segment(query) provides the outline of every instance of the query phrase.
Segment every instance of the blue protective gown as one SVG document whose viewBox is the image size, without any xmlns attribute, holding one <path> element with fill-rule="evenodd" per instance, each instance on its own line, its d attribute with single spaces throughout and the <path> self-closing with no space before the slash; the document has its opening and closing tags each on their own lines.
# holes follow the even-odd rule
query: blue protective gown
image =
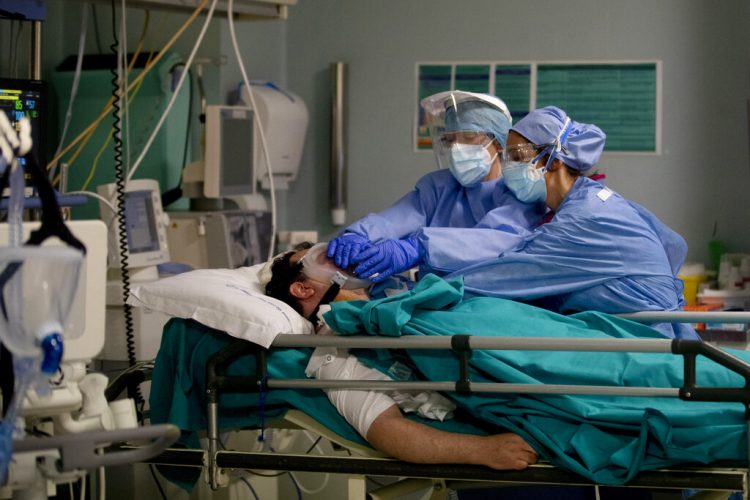
<svg viewBox="0 0 750 500">
<path fill-rule="evenodd" d="M 422 275 L 429 273 L 440 275 L 492 258 L 505 251 L 521 245 L 525 239 L 538 224 L 547 210 L 543 204 L 527 204 L 516 199 L 500 179 L 483 182 L 468 188 L 459 184 L 448 170 L 436 170 L 425 175 L 417 183 L 414 189 L 388 208 L 378 213 L 370 214 L 346 228 L 346 232 L 357 233 L 375 242 L 385 239 L 401 239 L 417 234 L 420 230 L 424 236 L 424 261 L 420 269 Z"/>
<path fill-rule="evenodd" d="M 605 188 L 602 184 L 583 177 L 577 180 L 551 221 L 535 230 L 522 246 L 501 254 L 497 258 L 457 271 L 454 275 L 463 275 L 467 293 L 526 301 L 556 312 L 569 313 L 590 310 L 609 313 L 619 313 L 643 311 L 673 311 L 681 309 L 684 304 L 682 282 L 675 276 L 687 253 L 687 246 L 684 239 L 665 225 L 646 209 Z M 670 337 L 697 338 L 695 331 L 685 324 L 661 324 L 653 326 Z M 419 238 L 429 239 L 428 233 Z"/>
</svg>

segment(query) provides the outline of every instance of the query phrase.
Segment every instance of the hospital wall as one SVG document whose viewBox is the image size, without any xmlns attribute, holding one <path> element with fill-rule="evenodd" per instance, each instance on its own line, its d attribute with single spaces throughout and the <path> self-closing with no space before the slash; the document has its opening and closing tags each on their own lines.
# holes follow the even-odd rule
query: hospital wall
<svg viewBox="0 0 750 500">
<path fill-rule="evenodd" d="M 310 122 L 299 177 L 289 191 L 279 193 L 279 229 L 318 229 L 324 238 L 336 232 L 328 211 L 329 122 L 329 66 L 335 60 L 348 63 L 348 185 L 347 223 L 389 205 L 411 188 L 419 177 L 436 167 L 431 153 L 413 151 L 414 112 L 416 104 L 415 63 L 431 61 L 607 61 L 658 60 L 663 62 L 662 99 L 662 150 L 660 155 L 604 154 L 600 163 L 609 187 L 646 206 L 688 239 L 690 260 L 708 260 L 707 241 L 714 237 L 724 241 L 730 251 L 750 251 L 749 211 L 750 177 L 748 118 L 750 59 L 750 4 L 745 0 L 566 0 L 465 0 L 458 2 L 447 0 L 299 0 L 285 21 L 241 21 L 235 25 L 250 79 L 271 79 L 301 96 L 309 106 Z M 231 47 L 226 19 L 220 20 L 208 33 L 199 57 L 227 56 L 224 64 L 206 67 L 209 102 L 224 102 L 241 78 Z M 45 43 L 44 54 L 46 69 L 77 49 L 80 12 L 79 2 L 51 0 L 46 41 L 63 39 L 63 44 Z M 153 13 L 151 23 L 163 23 L 162 33 L 171 33 L 188 15 Z M 176 48 L 186 58 L 203 17 L 177 43 Z M 133 47 L 137 38 L 142 12 L 133 11 L 128 44 Z M 106 30 L 108 7 L 100 5 L 100 29 Z"/>
<path fill-rule="evenodd" d="M 748 158 L 748 111 L 750 55 L 750 4 L 744 0 L 565 0 L 466 0 L 459 2 L 448 0 L 373 1 L 363 0 L 302 0 L 291 10 L 287 29 L 288 85 L 311 105 L 311 126 L 300 180 L 288 194 L 295 201 L 284 219 L 289 227 L 301 228 L 329 221 L 326 192 L 328 159 L 327 100 L 328 64 L 340 60 L 349 63 L 348 105 L 349 165 L 347 223 L 386 206 L 405 193 L 421 175 L 436 167 L 431 152 L 412 152 L 415 97 L 415 61 L 550 61 L 659 60 L 663 62 L 662 155 L 604 154 L 600 165 L 611 188 L 648 207 L 688 240 L 691 260 L 707 260 L 707 242 L 715 233 L 730 249 L 750 251 L 750 164 Z"/>
</svg>

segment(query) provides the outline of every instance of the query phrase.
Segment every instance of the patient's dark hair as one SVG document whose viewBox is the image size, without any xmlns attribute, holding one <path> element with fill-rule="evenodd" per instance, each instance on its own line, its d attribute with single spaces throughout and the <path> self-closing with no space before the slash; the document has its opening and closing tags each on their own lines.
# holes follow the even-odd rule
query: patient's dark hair
<svg viewBox="0 0 750 500">
<path fill-rule="evenodd" d="M 290 260 L 293 254 L 301 250 L 308 249 L 314 245 L 310 242 L 302 242 L 296 246 L 290 251 L 275 259 L 271 268 L 272 278 L 267 284 L 265 290 L 266 295 L 282 301 L 289 305 L 297 312 L 301 315 L 303 314 L 302 308 L 296 297 L 292 296 L 289 292 L 290 285 L 295 282 L 303 280 L 302 269 L 302 265 L 299 261 L 295 264 L 291 264 Z"/>
</svg>

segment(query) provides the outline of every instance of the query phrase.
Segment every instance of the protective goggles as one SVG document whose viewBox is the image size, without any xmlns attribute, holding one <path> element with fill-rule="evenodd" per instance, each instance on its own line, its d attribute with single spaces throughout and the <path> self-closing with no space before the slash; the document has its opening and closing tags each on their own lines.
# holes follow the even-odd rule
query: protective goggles
<svg viewBox="0 0 750 500">
<path fill-rule="evenodd" d="M 511 162 L 519 162 L 536 164 L 540 159 L 546 155 L 550 155 L 546 165 L 547 167 L 560 153 L 569 154 L 563 143 L 566 141 L 571 129 L 571 118 L 567 118 L 560 132 L 553 142 L 545 144 L 537 144 L 529 143 L 507 146 L 502 152 L 501 157 L 502 163 Z"/>
<path fill-rule="evenodd" d="M 370 280 L 358 278 L 347 271 L 339 268 L 326 256 L 327 248 L 327 243 L 318 243 L 309 249 L 300 261 L 302 268 L 302 273 L 307 277 L 314 280 L 325 283 L 337 284 L 340 288 L 349 289 L 353 289 L 368 288 L 372 284 Z"/>
<path fill-rule="evenodd" d="M 537 145 L 530 143 L 526 143 L 506 147 L 501 154 L 501 158 L 504 163 L 512 162 L 535 163 L 540 157 L 549 145 Z"/>
</svg>

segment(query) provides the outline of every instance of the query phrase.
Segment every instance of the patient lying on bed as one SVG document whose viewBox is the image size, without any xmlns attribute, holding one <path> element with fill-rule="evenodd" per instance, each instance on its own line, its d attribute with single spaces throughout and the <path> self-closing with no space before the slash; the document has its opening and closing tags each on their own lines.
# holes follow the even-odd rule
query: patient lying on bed
<svg viewBox="0 0 750 500">
<path fill-rule="evenodd" d="M 452 405 L 430 406 L 439 397 L 388 394 L 392 401 L 372 395 L 380 403 L 370 412 L 357 403 L 348 423 L 322 391 L 308 388 L 264 390 L 223 394 L 219 410 L 219 428 L 224 429 L 252 426 L 264 429 L 264 421 L 282 415 L 291 407 L 312 416 L 345 440 L 364 443 L 354 426 L 384 452 L 411 460 L 458 462 L 478 462 L 471 453 L 484 454 L 488 446 L 499 453 L 491 462 L 518 460 L 527 442 L 541 458 L 599 484 L 625 484 L 641 471 L 688 463 L 713 464 L 722 460 L 747 461 L 747 430 L 743 403 L 684 402 L 676 398 L 546 394 L 543 385 L 553 384 L 622 387 L 681 388 L 684 377 L 683 358 L 668 353 L 493 350 L 473 350 L 468 367 L 471 383 L 539 384 L 541 391 L 502 393 L 444 393 Z M 153 372 L 150 403 L 152 423 L 172 422 L 183 430 L 182 446 L 198 447 L 198 433 L 206 428 L 206 365 L 219 351 L 249 340 L 261 349 L 270 346 L 277 333 L 312 333 L 311 325 L 289 306 L 262 294 L 267 281 L 257 269 L 245 268 L 234 270 L 199 270 L 138 287 L 137 302 L 175 317 L 165 327 Z M 565 316 L 519 302 L 487 297 L 465 297 L 462 280 L 444 280 L 429 274 L 406 292 L 382 298 L 332 302 L 323 319 L 337 335 L 418 335 L 538 338 L 542 346 L 548 338 L 611 339 L 652 339 L 664 344 L 663 335 L 648 326 L 594 311 Z M 449 350 L 356 349 L 356 358 L 318 355 L 311 364 L 311 349 L 274 347 L 266 352 L 268 380 L 303 378 L 307 369 L 325 378 L 345 374 L 352 379 L 366 366 L 399 380 L 456 381 L 462 376 L 454 353 Z M 703 356 L 697 356 L 697 385 L 706 388 L 745 387 L 745 378 Z M 306 285 L 323 290 L 331 285 L 306 281 L 292 289 L 290 282 L 271 290 L 276 298 L 282 293 L 307 317 L 317 305 Z M 226 366 L 226 375 L 246 377 L 260 366 L 250 353 Z M 439 444 L 421 448 L 417 439 L 432 441 L 431 429 L 421 429 L 412 422 L 455 434 L 437 434 Z M 341 391 L 333 396 L 358 398 L 371 396 L 367 391 Z M 750 363 L 750 352 L 726 350 L 729 355 Z M 517 434 L 477 440 L 472 437 L 500 432 Z M 417 410 L 402 417 L 394 403 Z M 454 419 L 438 420 L 456 404 Z M 393 369 L 396 359 L 411 371 Z M 507 439 L 512 437 L 517 449 L 508 451 Z M 286 261 L 292 275 L 300 270 Z M 439 418 L 423 419 L 418 413 Z"/>
<path fill-rule="evenodd" d="M 483 436 L 445 432 L 405 418 L 401 411 L 414 411 L 426 418 L 442 419 L 450 416 L 455 407 L 449 400 L 434 392 L 417 394 L 399 391 L 327 390 L 328 397 L 339 412 L 375 448 L 399 459 L 419 463 L 459 463 L 483 465 L 496 469 L 522 469 L 536 462 L 537 454 L 530 445 L 517 434 L 507 433 Z M 321 303 L 332 284 L 312 279 L 305 275 L 301 261 L 309 247 L 290 252 L 275 260 L 272 266 L 272 277 L 265 289 L 270 296 L 283 300 L 305 317 L 321 312 Z M 384 380 L 390 378 L 380 372 L 366 366 L 344 349 L 318 348 L 311 358 L 306 371 L 307 375 L 322 379 Z M 365 289 L 340 289 L 332 301 L 369 299 Z M 332 333 L 322 321 L 317 328 L 316 334 Z"/>
<path fill-rule="evenodd" d="M 547 460 L 601 484 L 623 484 L 640 472 L 678 464 L 747 459 L 747 434 L 742 403 L 685 402 L 675 398 L 578 395 L 451 393 L 447 396 L 462 414 L 455 420 L 480 422 L 485 430 L 510 430 L 520 446 L 503 450 L 502 457 L 532 463 L 536 456 L 523 458 L 529 446 Z M 521 337 L 599 339 L 664 339 L 657 329 L 603 313 L 587 312 L 566 316 L 518 302 L 488 297 L 465 298 L 461 280 L 447 281 L 429 274 L 406 293 L 373 300 L 345 300 L 368 298 L 362 290 L 339 293 L 323 316 L 328 327 L 338 335 L 450 335 L 466 333 L 480 337 Z M 476 350 L 470 359 L 469 378 L 474 382 L 676 388 L 681 386 L 684 378 L 682 358 L 668 353 Z M 461 434 L 445 436 L 446 442 L 431 446 L 431 429 L 422 429 L 401 415 L 394 398 L 382 400 L 376 392 L 330 391 L 329 398 L 340 413 L 376 447 L 399 458 L 415 461 L 468 461 L 465 454 L 453 455 L 453 449 L 465 450 L 464 440 L 474 440 Z M 285 301 L 309 319 L 332 284 L 308 279 L 300 263 L 304 250 L 288 254 L 274 262 L 273 277 L 266 287 L 267 294 Z M 328 365 L 321 361 L 322 352 L 308 366 L 307 373 L 323 378 L 356 378 L 365 367 L 374 368 L 372 375 L 391 374 L 392 357 L 372 350 L 356 350 L 357 358 L 337 358 L 333 350 Z M 418 380 L 458 380 L 459 370 L 451 351 L 399 351 Z M 743 378 L 709 359 L 698 356 L 698 387 L 743 387 Z M 748 352 L 730 351 L 738 359 L 749 361 Z M 507 434 L 491 438 L 504 445 Z M 482 449 L 481 440 L 471 445 Z"/>
</svg>

